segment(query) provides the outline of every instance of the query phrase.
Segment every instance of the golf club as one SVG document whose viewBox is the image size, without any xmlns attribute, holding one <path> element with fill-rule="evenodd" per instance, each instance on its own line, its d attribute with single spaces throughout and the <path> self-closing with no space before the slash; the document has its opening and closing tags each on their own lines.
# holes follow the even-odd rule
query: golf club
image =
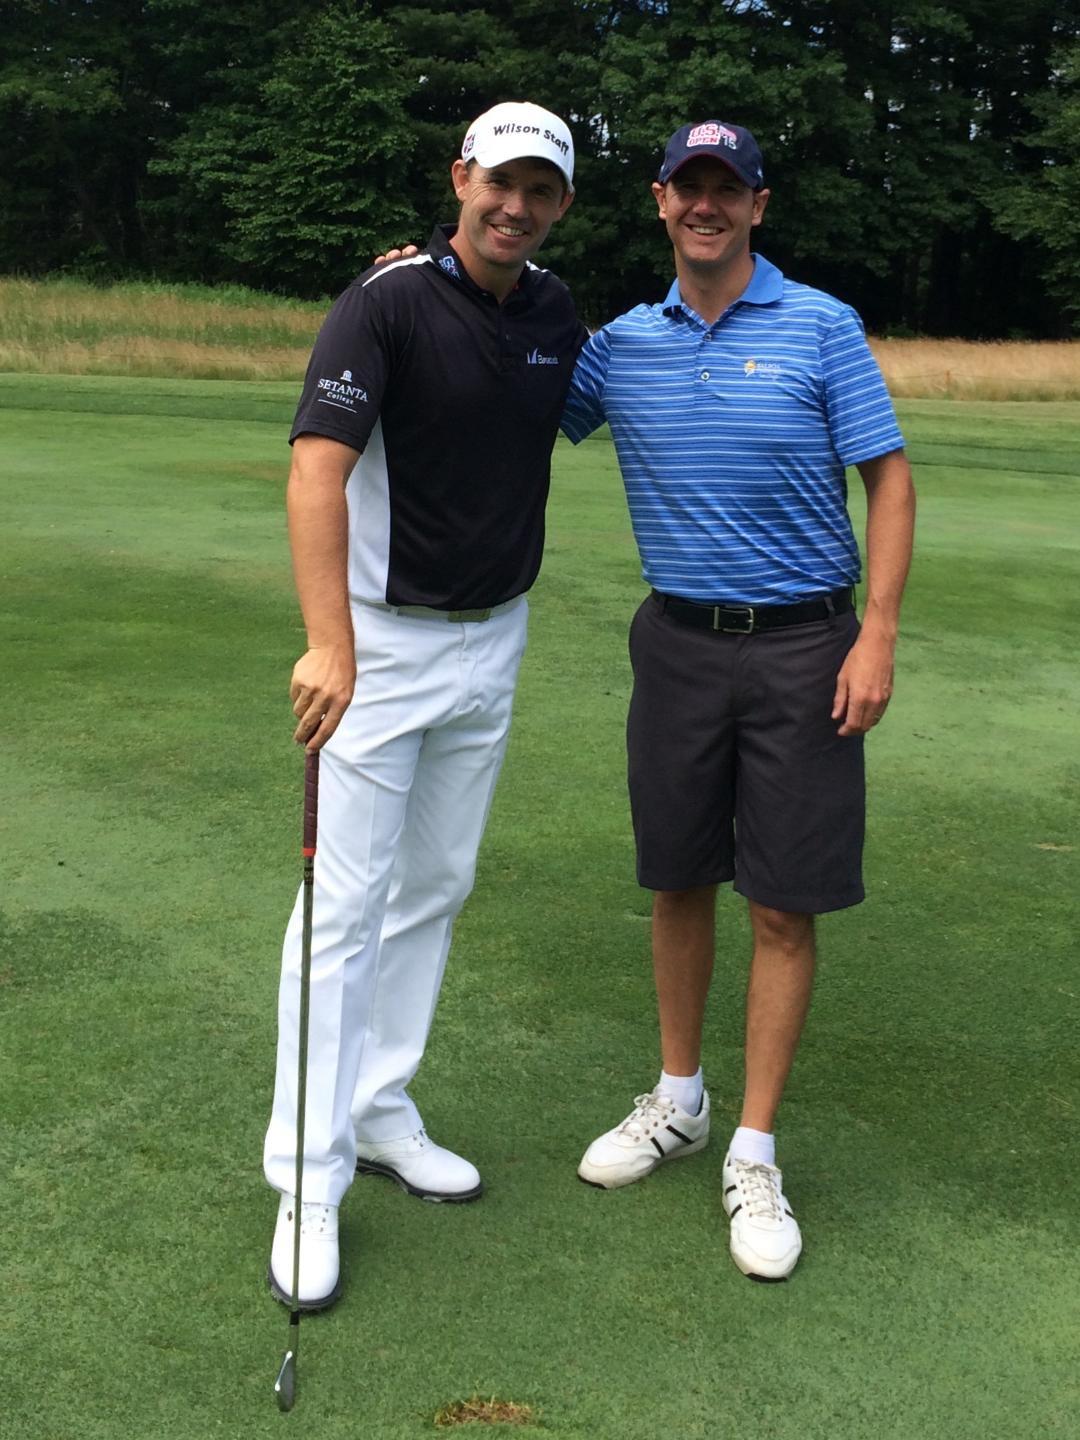
<svg viewBox="0 0 1080 1440">
<path fill-rule="evenodd" d="M 299 1018 L 295 1180 L 292 1295 L 287 1347 L 274 1386 L 275 1394 L 280 1411 L 290 1411 L 295 1403 L 300 1314 L 299 1283 L 304 1144 L 305 1128 L 311 961 L 314 867 L 317 833 L 319 751 L 307 751 L 305 762 L 303 832 L 303 912 Z"/>
</svg>

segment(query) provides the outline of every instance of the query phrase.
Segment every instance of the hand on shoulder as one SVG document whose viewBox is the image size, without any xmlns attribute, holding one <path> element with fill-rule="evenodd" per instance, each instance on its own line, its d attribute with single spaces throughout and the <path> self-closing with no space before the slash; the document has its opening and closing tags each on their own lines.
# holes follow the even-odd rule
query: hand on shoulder
<svg viewBox="0 0 1080 1440">
<path fill-rule="evenodd" d="M 419 253 L 418 247 L 413 244 L 408 244 L 403 247 L 390 249 L 384 254 L 376 255 L 374 265 L 381 265 L 403 259 L 411 258 Z"/>
</svg>

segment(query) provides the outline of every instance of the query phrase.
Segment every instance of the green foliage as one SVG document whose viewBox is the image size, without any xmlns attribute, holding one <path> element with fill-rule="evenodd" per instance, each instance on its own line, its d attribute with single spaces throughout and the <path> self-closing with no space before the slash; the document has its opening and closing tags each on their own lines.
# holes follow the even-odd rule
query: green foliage
<svg viewBox="0 0 1080 1440">
<path fill-rule="evenodd" d="M 35 272 L 76 263 L 85 269 L 113 269 L 138 256 L 137 184 L 148 157 L 148 58 L 142 39 L 139 0 L 119 0 L 105 8 L 67 0 L 47 4 L 7 0 L 0 4 L 0 30 L 5 38 L 0 69 L 0 133 L 4 136 L 0 167 L 0 267 Z"/>
<path fill-rule="evenodd" d="M 579 199 L 549 241 L 542 260 L 572 280 L 582 311 L 594 322 L 667 289 L 672 261 L 648 190 L 667 134 L 689 118 L 719 117 L 748 124 L 762 141 L 772 193 L 761 250 L 800 278 L 844 295 L 874 328 L 979 337 L 1064 335 L 1078 304 L 1075 175 L 1080 162 L 1074 61 L 1053 59 L 1080 42 L 1080 0 L 897 0 L 886 8 L 849 0 L 464 0 L 456 6 L 428 0 L 117 0 L 0 0 L 5 47 L 0 69 L 0 269 L 39 273 L 60 268 L 247 283 L 309 295 L 337 289 L 386 244 L 425 238 L 433 221 L 453 216 L 448 170 L 469 120 L 498 99 L 531 98 L 568 117 L 577 141 Z"/>
<path fill-rule="evenodd" d="M 1042 127 L 1026 142 L 1043 153 L 1043 162 L 1037 173 L 1021 177 L 1015 185 L 1007 185 L 999 201 L 1005 229 L 1019 240 L 1036 242 L 1043 256 L 1042 271 L 1050 291 L 1080 330 L 1080 44 L 1058 55 L 1057 86 L 1033 99 L 1031 108 Z"/>
<path fill-rule="evenodd" d="M 398 178 L 416 140 L 406 122 L 402 103 L 410 88 L 408 72 L 388 26 L 366 10 L 340 0 L 319 13 L 282 48 L 265 69 L 238 74 L 226 99 L 199 110 L 164 158 L 151 164 L 154 173 L 176 175 L 196 202 L 205 202 L 224 217 L 223 253 L 237 261 L 243 278 L 313 296 L 342 286 L 368 263 L 390 224 L 412 233 L 420 222 Z"/>
</svg>

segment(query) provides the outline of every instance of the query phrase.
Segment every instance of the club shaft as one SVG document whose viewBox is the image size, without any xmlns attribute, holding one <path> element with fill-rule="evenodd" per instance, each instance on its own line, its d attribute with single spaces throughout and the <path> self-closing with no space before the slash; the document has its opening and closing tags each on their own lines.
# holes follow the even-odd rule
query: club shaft
<svg viewBox="0 0 1080 1440">
<path fill-rule="evenodd" d="M 303 837 L 303 903 L 298 1050 L 297 1102 L 292 1304 L 290 1318 L 290 1345 L 295 1361 L 299 1338 L 299 1284 L 307 1087 L 314 879 L 314 865 L 317 837 L 319 753 L 307 752 L 305 767 Z"/>
</svg>

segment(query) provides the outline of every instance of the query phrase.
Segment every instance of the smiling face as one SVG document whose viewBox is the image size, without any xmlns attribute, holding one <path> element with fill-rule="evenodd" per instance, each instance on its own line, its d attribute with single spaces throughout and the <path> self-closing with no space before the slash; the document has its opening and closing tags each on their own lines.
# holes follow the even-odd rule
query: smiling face
<svg viewBox="0 0 1080 1440">
<path fill-rule="evenodd" d="M 761 223 L 769 196 L 769 190 L 753 191 L 719 160 L 702 156 L 687 162 L 665 184 L 653 183 L 652 190 L 675 251 L 677 263 L 695 270 L 727 270 L 750 265 L 749 241 L 752 229 Z"/>
<path fill-rule="evenodd" d="M 513 288 L 525 264 L 540 247 L 554 222 L 564 215 L 574 197 L 556 166 L 541 160 L 517 159 L 491 169 L 457 160 L 451 169 L 455 192 L 461 205 L 458 227 L 451 243 L 473 280 L 502 298 Z"/>
</svg>

